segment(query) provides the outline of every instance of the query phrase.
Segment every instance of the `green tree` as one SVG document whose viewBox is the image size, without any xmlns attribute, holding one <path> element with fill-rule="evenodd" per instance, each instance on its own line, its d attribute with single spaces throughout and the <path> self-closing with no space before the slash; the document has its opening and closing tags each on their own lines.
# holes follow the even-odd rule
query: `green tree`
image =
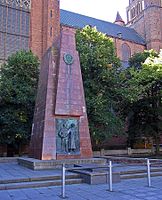
<svg viewBox="0 0 162 200">
<path fill-rule="evenodd" d="M 119 72 L 120 62 L 117 56 L 116 58 L 114 45 L 112 39 L 108 38 L 105 34 L 98 32 L 95 27 L 86 26 L 83 30 L 77 31 L 76 37 L 77 45 L 77 49 L 80 55 L 80 60 L 83 78 L 86 100 L 88 116 L 89 119 L 90 131 L 93 140 L 99 145 L 105 138 L 109 137 L 114 134 L 119 134 L 123 132 L 123 122 L 120 117 L 119 107 L 120 97 L 116 94 L 116 89 L 119 85 Z"/>
<path fill-rule="evenodd" d="M 31 130 L 33 114 L 35 98 L 36 94 L 38 80 L 39 68 L 38 70 L 39 62 L 37 57 L 32 54 L 32 52 L 20 51 L 13 55 L 8 58 L 7 63 L 3 65 L 1 69 L 0 86 L 0 142 L 3 144 L 12 144 L 17 146 L 21 143 L 26 143 L 29 139 Z"/>
<path fill-rule="evenodd" d="M 129 66 L 134 67 L 136 69 L 141 69 L 142 65 L 148 57 L 152 57 L 153 58 L 158 56 L 157 51 L 156 53 L 153 49 L 151 50 L 145 50 L 145 51 L 141 53 L 142 52 L 134 54 L 129 60 Z"/>
<path fill-rule="evenodd" d="M 145 136 L 146 137 L 152 137 L 156 144 L 156 153 L 160 152 L 159 151 L 159 146 L 160 136 L 162 129 L 162 53 L 157 57 L 152 55 L 146 59 L 146 60 L 142 65 L 140 70 L 133 69 L 128 71 L 131 73 L 131 77 L 128 82 L 129 86 L 132 90 L 131 92 L 136 94 L 134 96 L 130 94 L 131 98 L 129 121 L 129 127 L 128 131 L 130 140 L 134 140 L 137 137 Z"/>
</svg>

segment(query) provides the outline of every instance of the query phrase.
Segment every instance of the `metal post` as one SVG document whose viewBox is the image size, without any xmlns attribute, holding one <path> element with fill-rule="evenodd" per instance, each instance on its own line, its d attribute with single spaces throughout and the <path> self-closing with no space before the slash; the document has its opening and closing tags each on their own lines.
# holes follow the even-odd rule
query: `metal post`
<svg viewBox="0 0 162 200">
<path fill-rule="evenodd" d="M 150 161 L 151 160 L 147 159 L 147 175 L 148 183 L 148 187 L 151 187 L 151 176 L 150 165 Z"/>
<path fill-rule="evenodd" d="M 109 161 L 109 191 L 112 192 L 112 161 Z"/>
<path fill-rule="evenodd" d="M 66 171 L 65 164 L 63 164 L 62 167 L 62 193 L 60 197 L 64 199 L 67 198 L 65 194 L 65 175 Z"/>
</svg>

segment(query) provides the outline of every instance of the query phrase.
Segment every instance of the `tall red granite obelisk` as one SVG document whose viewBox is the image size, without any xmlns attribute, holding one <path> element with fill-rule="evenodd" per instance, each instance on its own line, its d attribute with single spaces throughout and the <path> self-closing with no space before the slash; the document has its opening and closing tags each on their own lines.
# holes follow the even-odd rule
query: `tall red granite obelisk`
<svg viewBox="0 0 162 200">
<path fill-rule="evenodd" d="M 67 159 L 90 158 L 92 157 L 91 141 L 90 138 L 86 109 L 84 93 L 80 63 L 78 53 L 76 50 L 75 33 L 75 29 L 63 27 L 61 30 L 60 42 L 58 42 L 59 46 L 55 44 L 47 52 L 44 56 L 41 65 L 40 77 L 34 117 L 30 148 L 32 157 L 42 160 L 61 159 Z"/>
</svg>

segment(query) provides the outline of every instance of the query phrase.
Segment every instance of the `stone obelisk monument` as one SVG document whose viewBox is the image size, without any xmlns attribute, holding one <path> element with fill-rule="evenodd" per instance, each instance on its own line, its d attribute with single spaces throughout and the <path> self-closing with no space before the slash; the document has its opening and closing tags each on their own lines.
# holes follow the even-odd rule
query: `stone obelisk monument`
<svg viewBox="0 0 162 200">
<path fill-rule="evenodd" d="M 41 65 L 40 76 L 38 88 L 33 125 L 30 148 L 32 157 L 42 160 L 48 160 L 55 159 L 53 160 L 67 159 L 92 158 L 91 142 L 90 137 L 86 109 L 84 93 L 82 77 L 78 52 L 76 51 L 75 30 L 67 27 L 62 27 L 59 42 L 51 47 L 44 56 Z"/>
</svg>

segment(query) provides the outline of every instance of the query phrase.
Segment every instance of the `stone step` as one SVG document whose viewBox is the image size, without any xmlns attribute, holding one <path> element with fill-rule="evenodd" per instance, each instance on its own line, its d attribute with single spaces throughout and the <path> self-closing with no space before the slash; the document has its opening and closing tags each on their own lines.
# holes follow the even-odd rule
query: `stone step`
<svg viewBox="0 0 162 200">
<path fill-rule="evenodd" d="M 24 178 L 8 179 L 0 180 L 0 184 L 4 184 L 15 183 L 30 182 L 41 181 L 48 181 L 53 180 L 51 181 L 57 180 L 61 180 L 61 175 L 54 175 L 52 176 L 46 176 L 34 177 Z M 80 175 L 76 174 L 67 174 L 66 177 L 66 179 L 75 179 L 80 178 Z"/>
<path fill-rule="evenodd" d="M 147 178 L 147 173 L 136 173 L 132 174 L 121 174 L 120 177 L 122 179 L 130 179 L 143 178 Z M 151 177 L 162 176 L 162 172 L 153 172 L 155 173 L 151 173 Z"/>
<path fill-rule="evenodd" d="M 26 188 L 30 188 L 45 187 L 54 186 L 58 186 L 62 184 L 61 180 L 49 180 L 47 181 L 36 181 L 26 182 L 10 183 L 4 184 L 0 184 L 0 190 L 19 189 Z M 83 179 L 79 178 L 75 179 L 68 179 L 66 180 L 66 184 L 78 184 L 83 183 Z"/>
<path fill-rule="evenodd" d="M 121 171 L 120 172 L 121 175 L 128 174 L 137 174 L 138 172 L 138 174 L 142 173 L 146 173 L 146 170 L 148 169 L 141 169 L 137 170 L 133 169 L 135 170 Z M 162 172 L 162 168 L 154 168 L 156 169 L 151 169 L 151 173 L 158 172 Z"/>
<path fill-rule="evenodd" d="M 104 164 L 106 163 L 106 159 L 100 158 L 81 159 L 74 159 L 56 160 L 40 160 L 32 158 L 30 158 L 20 157 L 18 160 L 19 165 L 26 167 L 33 170 L 38 170 L 51 169 L 55 169 L 62 168 L 62 164 L 65 164 L 71 166 L 75 164 Z"/>
<path fill-rule="evenodd" d="M 13 163 L 17 163 L 18 157 L 0 157 L 0 163 L 9 163 L 9 162 Z"/>
</svg>

